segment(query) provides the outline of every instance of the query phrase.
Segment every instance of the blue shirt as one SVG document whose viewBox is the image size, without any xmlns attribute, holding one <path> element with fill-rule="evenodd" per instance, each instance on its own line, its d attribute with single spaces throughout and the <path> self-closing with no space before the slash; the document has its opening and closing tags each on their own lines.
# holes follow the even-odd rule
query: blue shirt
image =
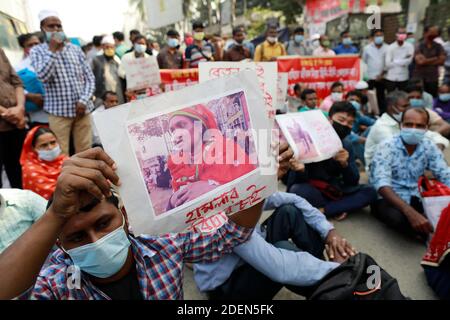
<svg viewBox="0 0 450 320">
<path fill-rule="evenodd" d="M 359 52 L 357 48 L 355 46 L 351 45 L 347 47 L 345 47 L 342 43 L 332 50 L 338 55 L 349 54 L 356 54 Z"/>
<path fill-rule="evenodd" d="M 442 153 L 435 144 L 428 139 L 424 139 L 418 144 L 414 152 L 410 157 L 399 135 L 395 137 L 388 141 L 379 145 L 370 165 L 370 183 L 378 190 L 383 187 L 391 187 L 395 193 L 407 203 L 409 204 L 412 196 L 419 197 L 418 183 L 419 177 L 425 173 L 425 170 L 430 170 L 437 179 L 448 186 L 450 186 L 450 170 L 446 162 Z"/>
<path fill-rule="evenodd" d="M 194 264 L 194 279 L 201 292 L 211 291 L 223 284 L 230 276 L 234 270 L 245 263 L 249 264 L 257 270 L 274 281 L 286 285 L 309 286 L 315 284 L 331 271 L 335 269 L 340 264 L 320 260 L 306 252 L 298 252 L 277 248 L 265 240 L 264 232 L 257 228 L 253 233 L 249 241 L 234 248 L 232 253 L 222 257 L 218 262 Z M 264 210 L 271 210 L 287 204 L 292 204 L 302 211 L 307 224 L 314 229 L 325 239 L 333 226 L 320 211 L 313 207 L 304 199 L 294 194 L 278 192 L 267 199 L 264 205 Z"/>
</svg>

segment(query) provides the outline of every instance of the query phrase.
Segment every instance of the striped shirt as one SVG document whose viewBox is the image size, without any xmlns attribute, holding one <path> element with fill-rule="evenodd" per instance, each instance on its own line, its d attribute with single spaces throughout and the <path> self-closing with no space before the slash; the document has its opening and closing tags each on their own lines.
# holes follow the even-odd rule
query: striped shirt
<svg viewBox="0 0 450 320">
<path fill-rule="evenodd" d="M 91 99 L 95 89 L 95 78 L 86 60 L 85 56 L 80 48 L 70 43 L 65 44 L 63 50 L 54 53 L 50 51 L 47 43 L 33 47 L 30 53 L 32 64 L 38 76 L 43 83 L 46 94 L 44 102 L 44 110 L 55 116 L 66 117 L 76 117 L 75 107 L 78 101 L 87 107 L 87 111 L 93 111 L 93 104 Z"/>
<path fill-rule="evenodd" d="M 187 47 L 185 53 L 185 59 L 190 63 L 190 67 L 192 68 L 196 68 L 200 62 L 211 61 L 214 53 L 214 49 L 212 45 L 210 43 L 204 42 L 201 48 L 196 45 L 192 45 Z"/>
</svg>

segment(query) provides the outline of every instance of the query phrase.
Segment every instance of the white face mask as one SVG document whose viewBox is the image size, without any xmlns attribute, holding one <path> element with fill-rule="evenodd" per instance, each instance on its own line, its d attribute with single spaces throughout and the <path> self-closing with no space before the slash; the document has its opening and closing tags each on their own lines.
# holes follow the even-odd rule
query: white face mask
<svg viewBox="0 0 450 320">
<path fill-rule="evenodd" d="M 147 46 L 142 44 L 136 44 L 135 43 L 134 48 L 136 52 L 137 53 L 142 54 L 140 53 L 145 53 L 147 49 Z"/>
<path fill-rule="evenodd" d="M 55 160 L 61 153 L 61 149 L 59 145 L 56 146 L 56 147 L 50 150 L 37 150 L 39 158 L 42 160 L 50 162 Z"/>
<path fill-rule="evenodd" d="M 277 37 L 267 37 L 267 40 L 268 42 L 273 44 L 277 42 Z"/>
<path fill-rule="evenodd" d="M 334 91 L 331 95 L 332 98 L 334 102 L 338 102 L 342 101 L 343 95 L 343 93 L 335 92 Z"/>
</svg>

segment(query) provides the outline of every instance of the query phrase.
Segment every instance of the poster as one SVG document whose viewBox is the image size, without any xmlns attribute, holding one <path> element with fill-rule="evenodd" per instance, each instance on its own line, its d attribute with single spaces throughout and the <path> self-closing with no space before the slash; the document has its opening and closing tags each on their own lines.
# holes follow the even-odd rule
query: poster
<svg viewBox="0 0 450 320">
<path fill-rule="evenodd" d="M 319 162 L 334 157 L 343 147 L 342 143 L 332 126 L 321 110 L 311 111 L 281 115 L 276 115 L 276 121 L 282 132 L 285 138 L 293 150 L 295 157 L 303 163 Z"/>
<path fill-rule="evenodd" d="M 450 203 L 450 196 L 440 196 L 438 197 L 423 197 L 422 200 L 424 209 L 426 216 L 432 225 L 435 231 L 442 212 Z"/>
<path fill-rule="evenodd" d="M 145 0 L 145 4 L 148 21 L 147 20 L 148 28 L 152 29 L 156 29 L 176 23 L 184 19 L 183 10 L 183 5 L 181 0 Z"/>
<path fill-rule="evenodd" d="M 309 22 L 318 23 L 323 23 L 328 22 L 337 18 L 345 14 L 352 13 L 359 13 L 364 12 L 366 5 L 367 0 L 306 0 L 305 10 L 306 12 L 305 17 Z"/>
<path fill-rule="evenodd" d="M 257 75 L 259 84 L 264 96 L 265 105 L 270 118 L 274 119 L 277 100 L 277 63 L 275 62 L 261 62 L 257 63 L 253 62 L 201 62 L 199 65 L 199 79 L 201 83 L 209 80 L 232 75 L 244 70 L 254 70 Z"/>
<path fill-rule="evenodd" d="M 160 69 L 161 82 L 164 86 L 166 92 L 171 91 L 178 90 L 182 88 L 197 84 L 198 82 L 198 68 L 192 68 L 190 69 Z"/>
<path fill-rule="evenodd" d="M 288 84 L 288 74 L 286 73 L 278 73 L 277 92 L 277 97 L 276 110 L 287 111 L 286 102 L 287 98 Z"/>
<path fill-rule="evenodd" d="M 127 86 L 127 90 L 135 91 L 143 89 L 152 88 L 158 87 L 161 82 L 160 72 L 156 57 L 154 56 L 146 56 L 145 58 L 141 58 L 129 60 L 122 61 L 122 66 L 126 76 Z M 159 93 L 157 90 L 154 94 Z M 151 91 L 155 91 L 154 89 Z"/>
<path fill-rule="evenodd" d="M 212 223 L 211 216 L 221 212 L 231 214 L 250 207 L 276 191 L 276 161 L 271 148 L 271 122 L 266 113 L 260 111 L 260 107 L 264 102 L 255 71 L 244 71 L 228 79 L 218 79 L 134 102 L 96 114 L 94 118 L 103 145 L 107 153 L 115 160 L 122 183 L 119 190 L 129 217 L 130 224 L 135 233 L 156 235 L 171 232 L 179 232 L 186 229 L 205 230 L 204 223 Z"/>
<path fill-rule="evenodd" d="M 343 55 L 334 57 L 282 57 L 277 60 L 279 73 L 288 73 L 289 94 L 293 96 L 293 88 L 296 83 L 300 83 L 305 87 L 316 90 L 319 101 L 319 103 L 331 93 L 331 86 L 334 82 L 339 81 L 343 83 L 346 91 L 353 90 L 357 82 L 361 81 L 361 62 L 358 55 Z"/>
</svg>

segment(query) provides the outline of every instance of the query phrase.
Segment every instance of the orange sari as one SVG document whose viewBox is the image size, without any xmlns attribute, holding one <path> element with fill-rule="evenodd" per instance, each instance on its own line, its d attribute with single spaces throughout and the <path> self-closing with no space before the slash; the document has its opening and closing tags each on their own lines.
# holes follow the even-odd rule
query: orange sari
<svg viewBox="0 0 450 320">
<path fill-rule="evenodd" d="M 23 189 L 30 190 L 40 195 L 48 200 L 53 193 L 55 188 L 57 179 L 61 171 L 63 162 L 68 158 L 66 155 L 62 154 L 53 161 L 44 161 L 39 158 L 37 152 L 33 150 L 32 143 L 33 137 L 40 126 L 38 126 L 29 131 L 24 142 L 20 159 L 20 163 L 22 167 L 22 179 Z"/>
</svg>

